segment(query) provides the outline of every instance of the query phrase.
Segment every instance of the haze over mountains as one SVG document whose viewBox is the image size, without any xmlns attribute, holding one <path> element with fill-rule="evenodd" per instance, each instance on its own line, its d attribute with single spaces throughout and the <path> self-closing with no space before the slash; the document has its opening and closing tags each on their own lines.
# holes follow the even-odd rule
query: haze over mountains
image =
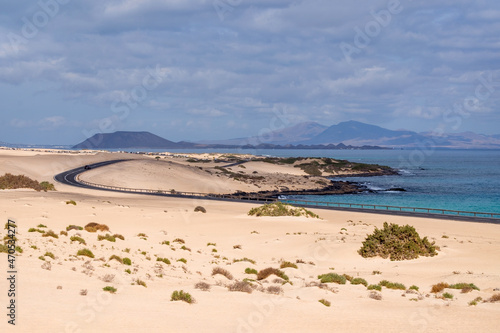
<svg viewBox="0 0 500 333">
<path fill-rule="evenodd" d="M 323 145 L 344 143 L 344 145 L 361 146 L 367 145 L 394 148 L 407 148 L 423 146 L 429 146 L 445 148 L 488 149 L 495 149 L 500 148 L 500 135 L 485 135 L 469 132 L 438 135 L 431 132 L 420 133 L 404 130 L 392 130 L 356 121 L 346 121 L 329 127 L 313 122 L 306 122 L 259 136 L 226 140 L 208 141 L 206 143 L 235 144 L 239 145 L 261 143 L 284 145 Z"/>
<path fill-rule="evenodd" d="M 222 140 L 209 140 L 198 143 L 182 141 L 174 142 L 148 132 L 120 131 L 112 133 L 99 133 L 71 147 L 77 149 L 110 149 L 131 148 L 172 149 L 207 148 L 234 148 L 291 149 L 295 148 L 324 149 L 339 149 L 362 148 L 371 149 L 379 147 L 394 148 L 410 148 L 423 147 L 478 149 L 500 149 L 500 135 L 484 135 L 470 132 L 436 135 L 431 132 L 424 132 L 420 133 L 404 130 L 392 130 L 356 121 L 346 121 L 329 127 L 313 122 L 305 122 L 274 131 L 267 131 L 251 137 Z M 14 147 L 33 147 L 36 145 L 9 144 L 0 142 L 0 145 Z M 51 146 L 61 148 L 65 146 Z"/>
</svg>

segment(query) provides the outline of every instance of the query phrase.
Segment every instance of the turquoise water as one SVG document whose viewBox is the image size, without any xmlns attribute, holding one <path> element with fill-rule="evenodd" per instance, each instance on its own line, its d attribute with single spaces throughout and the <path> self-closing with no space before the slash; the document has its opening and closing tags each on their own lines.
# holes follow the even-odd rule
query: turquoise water
<svg viewBox="0 0 500 333">
<path fill-rule="evenodd" d="M 295 197 L 306 200 L 357 203 L 456 210 L 500 213 L 500 150 L 253 150 L 249 151 L 243 150 L 219 150 L 219 152 L 246 153 L 286 157 L 300 156 L 305 157 L 329 157 L 365 163 L 375 163 L 390 166 L 401 170 L 402 174 L 398 176 L 362 177 L 337 178 L 337 180 L 347 180 L 362 183 L 373 189 L 388 189 L 392 187 L 403 187 L 407 192 L 384 192 L 349 195 L 319 196 L 299 196 Z M 199 149 L 191 152 L 201 152 Z"/>
</svg>

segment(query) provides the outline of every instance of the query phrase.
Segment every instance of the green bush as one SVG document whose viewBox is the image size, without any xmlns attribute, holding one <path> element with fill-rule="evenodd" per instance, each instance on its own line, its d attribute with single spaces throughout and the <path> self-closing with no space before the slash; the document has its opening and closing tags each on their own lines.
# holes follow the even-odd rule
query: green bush
<svg viewBox="0 0 500 333">
<path fill-rule="evenodd" d="M 256 269 L 250 268 L 246 268 L 245 271 L 246 274 L 258 274 L 258 271 Z"/>
<path fill-rule="evenodd" d="M 184 258 L 181 258 L 176 261 L 178 262 L 183 262 L 185 265 L 187 262 L 188 261 Z"/>
<path fill-rule="evenodd" d="M 376 290 L 381 291 L 382 289 L 383 288 L 379 285 L 376 285 L 372 284 L 368 286 L 367 289 L 368 290 Z"/>
<path fill-rule="evenodd" d="M 70 200 L 66 201 L 67 206 L 68 204 L 75 205 L 76 207 L 76 202 L 73 200 Z"/>
<path fill-rule="evenodd" d="M 70 241 L 76 241 L 80 243 L 81 244 L 87 245 L 86 244 L 86 243 L 84 239 L 78 236 L 71 236 L 70 239 Z"/>
<path fill-rule="evenodd" d="M 408 288 L 411 290 L 419 291 L 419 287 L 415 285 L 413 285 Z"/>
<path fill-rule="evenodd" d="M 319 302 L 328 307 L 330 307 L 331 304 L 332 303 L 324 299 L 320 299 L 322 300 L 319 300 Z"/>
<path fill-rule="evenodd" d="M 194 299 L 192 297 L 189 293 L 186 293 L 182 290 L 178 291 L 174 291 L 171 296 L 171 301 L 183 301 L 190 304 L 194 303 Z"/>
<path fill-rule="evenodd" d="M 70 225 L 66 227 L 66 231 L 75 230 L 83 230 L 83 227 L 74 225 Z"/>
<path fill-rule="evenodd" d="M 285 261 L 281 263 L 280 267 L 281 269 L 286 268 L 293 268 L 297 269 L 298 267 L 295 263 L 287 262 L 289 261 Z"/>
<path fill-rule="evenodd" d="M 472 283 L 467 283 L 461 282 L 463 283 L 452 284 L 454 285 L 449 285 L 448 288 L 453 289 L 461 289 L 462 291 L 462 293 L 471 292 L 469 291 L 475 290 L 479 291 L 480 290 L 477 286 Z"/>
<path fill-rule="evenodd" d="M 98 238 L 97 236 L 98 241 L 107 240 L 111 242 L 116 242 L 116 238 L 113 236 L 109 234 L 105 234 L 107 235 L 102 236 L 104 235 L 98 235 Z"/>
<path fill-rule="evenodd" d="M 319 218 L 319 216 L 312 212 L 304 208 L 300 207 L 296 207 L 292 205 L 286 204 L 279 202 L 274 202 L 276 203 L 267 204 L 260 207 L 252 208 L 248 213 L 248 215 L 253 216 L 253 215 L 258 216 L 303 216 L 308 217 Z"/>
<path fill-rule="evenodd" d="M 158 257 L 157 260 L 158 261 L 165 263 L 165 264 L 169 265 L 171 264 L 170 260 L 166 258 L 162 258 Z"/>
<path fill-rule="evenodd" d="M 366 240 L 362 243 L 362 247 L 357 251 L 364 258 L 379 256 L 383 258 L 390 258 L 390 260 L 406 260 L 418 258 L 420 256 L 433 256 L 437 255 L 437 247 L 428 241 L 427 237 L 421 238 L 412 226 L 406 225 L 402 227 L 396 224 L 389 224 L 385 221 L 383 229 L 376 228 L 373 234 L 367 236 Z"/>
<path fill-rule="evenodd" d="M 43 255 L 46 256 L 47 256 L 53 259 L 55 259 L 55 255 L 54 254 L 50 252 L 47 252 Z"/>
<path fill-rule="evenodd" d="M 390 282 L 386 280 L 383 280 L 379 282 L 379 285 L 385 287 L 389 289 L 402 290 L 406 290 L 406 286 L 400 283 Z"/>
<path fill-rule="evenodd" d="M 318 279 L 320 279 L 321 283 L 329 283 L 346 284 L 346 277 L 342 275 L 340 275 L 336 273 L 326 273 L 328 274 L 323 274 L 318 276 Z"/>
<path fill-rule="evenodd" d="M 39 228 L 46 228 L 48 227 L 42 224 L 40 224 L 36 227 Z"/>
<path fill-rule="evenodd" d="M 442 298 L 449 299 L 453 299 L 454 295 L 453 297 L 453 294 L 447 292 L 442 295 L 444 297 Z"/>
<path fill-rule="evenodd" d="M 368 284 L 366 280 L 362 278 L 353 278 L 350 282 L 352 283 L 350 284 L 357 285 L 361 284 L 364 285 L 366 288 L 368 285 Z"/>
<path fill-rule="evenodd" d="M 124 259 L 123 257 L 123 264 L 127 265 L 131 265 L 132 263 L 130 258 L 125 257 Z"/>
<path fill-rule="evenodd" d="M 252 259 L 250 259 L 246 257 L 239 259 L 233 259 L 233 263 L 240 262 L 249 262 L 253 264 L 256 264 L 256 261 Z"/>
<path fill-rule="evenodd" d="M 145 282 L 139 279 L 136 279 L 135 282 L 137 285 L 140 285 L 147 288 L 147 286 Z"/>
<path fill-rule="evenodd" d="M 44 230 L 33 228 L 29 228 L 28 232 L 38 232 L 44 234 L 45 232 Z"/>
<path fill-rule="evenodd" d="M 92 258 L 94 258 L 94 255 L 91 250 L 87 249 L 82 249 L 77 252 L 77 256 L 86 256 Z"/>
<path fill-rule="evenodd" d="M 117 291 L 117 289 L 111 286 L 107 286 L 103 288 L 103 291 L 109 292 L 113 294 Z"/>
</svg>

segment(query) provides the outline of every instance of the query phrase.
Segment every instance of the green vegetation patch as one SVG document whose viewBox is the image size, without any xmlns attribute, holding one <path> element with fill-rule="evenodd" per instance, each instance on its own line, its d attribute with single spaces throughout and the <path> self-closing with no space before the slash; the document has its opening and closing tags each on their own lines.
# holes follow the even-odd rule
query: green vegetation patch
<svg viewBox="0 0 500 333">
<path fill-rule="evenodd" d="M 276 203 L 267 204 L 260 207 L 256 207 L 251 209 L 248 213 L 248 215 L 253 216 L 258 216 L 256 217 L 263 216 L 302 216 L 315 218 L 319 218 L 318 215 L 302 207 L 296 207 L 292 205 L 286 204 L 279 202 L 274 202 Z"/>
<path fill-rule="evenodd" d="M 171 301 L 183 301 L 190 304 L 194 303 L 195 300 L 194 299 L 190 294 L 185 292 L 182 290 L 178 291 L 174 291 L 171 296 Z"/>
<path fill-rule="evenodd" d="M 375 228 L 373 234 L 367 236 L 366 240 L 362 243 L 362 247 L 357 251 L 361 256 L 366 258 L 379 256 L 383 258 L 389 258 L 392 260 L 406 260 L 415 259 L 421 256 L 434 256 L 438 254 L 435 244 L 428 241 L 427 237 L 420 238 L 414 227 L 408 225 L 402 226 L 395 224 L 385 222 L 383 229 Z"/>
<path fill-rule="evenodd" d="M 404 284 L 395 282 L 391 282 L 386 280 L 381 280 L 383 281 L 380 281 L 379 285 L 385 287 L 389 289 L 400 290 L 406 290 L 406 288 Z"/>
<path fill-rule="evenodd" d="M 320 279 L 320 282 L 323 283 L 329 283 L 346 284 L 347 279 L 346 278 L 345 276 L 337 274 L 338 273 L 328 273 L 326 274 L 318 275 L 318 279 Z"/>
<path fill-rule="evenodd" d="M 94 258 L 94 255 L 91 250 L 87 249 L 82 249 L 77 252 L 77 256 L 86 256 L 92 258 Z"/>
</svg>

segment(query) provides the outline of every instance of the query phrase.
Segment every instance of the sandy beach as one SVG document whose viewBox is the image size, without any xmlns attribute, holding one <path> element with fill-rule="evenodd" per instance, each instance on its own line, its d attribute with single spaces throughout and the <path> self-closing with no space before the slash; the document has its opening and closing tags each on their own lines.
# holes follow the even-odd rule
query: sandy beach
<svg viewBox="0 0 500 333">
<path fill-rule="evenodd" d="M 28 189 L 0 190 L 2 225 L 12 218 L 17 224 L 17 244 L 24 251 L 16 256 L 18 274 L 16 327 L 9 326 L 6 319 L 8 281 L 2 277 L 0 284 L 1 301 L 4 313 L 0 328 L 4 332 L 270 332 L 282 330 L 290 332 L 494 332 L 500 323 L 500 303 L 479 302 L 474 306 L 468 304 L 479 297 L 485 300 L 500 292 L 500 225 L 481 223 L 314 209 L 321 219 L 301 217 L 257 217 L 246 214 L 255 204 L 157 197 L 82 189 L 55 183 L 52 176 L 65 170 L 101 161 L 125 158 L 138 160 L 96 169 L 82 175 L 87 181 L 140 188 L 155 188 L 205 192 L 251 191 L 276 188 L 276 182 L 267 185 L 250 183 L 219 177 L 204 170 L 210 164 L 187 165 L 183 159 L 150 157 L 131 154 L 92 152 L 78 154 L 15 150 L 0 150 L 0 173 L 23 174 L 37 180 L 53 182 L 57 191 L 39 192 Z M 357 252 L 366 236 L 385 222 L 411 225 L 441 248 L 438 255 L 403 261 L 361 257 Z M 290 168 L 251 161 L 245 168 L 233 167 L 232 171 L 283 178 L 283 183 L 298 189 L 307 187 L 318 179 L 306 178 L 299 168 L 285 177 Z M 323 286 L 319 282 L 318 275 L 332 272 L 365 279 L 370 284 L 377 284 L 382 280 L 418 286 L 418 291 L 384 289 L 380 292 L 370 291 L 363 285 L 329 283 Z M 259 271 L 268 267 L 279 268 L 284 261 L 295 263 L 297 268 L 289 267 L 281 269 L 289 278 L 288 282 L 274 275 L 261 280 L 244 271 L 249 268 Z M 453 298 L 443 298 L 441 293 L 431 293 L 432 286 L 438 283 L 472 283 L 480 289 L 465 293 L 455 289 L 445 289 Z M 91 222 L 106 224 L 110 231 L 70 230 L 64 235 L 69 225 L 84 226 Z M 170 300 L 175 290 L 187 292 L 196 300 L 193 304 Z M 230 287 L 242 279 L 251 279 L 251 292 L 229 291 Z M 41 232 L 28 232 L 30 228 L 53 231 L 59 238 L 43 237 Z M 7 276 L 7 254 L 0 253 L 2 275 Z M 232 274 L 232 279 L 211 272 L 219 266 Z M 98 240 L 98 235 L 122 235 L 114 241 Z M 131 266 L 109 258 L 113 256 L 131 259 Z M 85 247 L 94 254 L 94 258 L 76 254 Z M 194 287 L 199 281 L 209 284 L 209 291 Z M 305 181 L 289 185 L 291 175 Z M 114 294 L 102 290 L 107 285 L 117 289 Z M 69 240 L 73 236 L 82 238 L 86 244 Z M 196 206 L 205 207 L 206 213 L 194 212 Z M 321 299 L 331 302 L 330 307 L 319 303 Z M 2 227 L 2 239 L 8 233 Z M 158 258 L 168 258 L 168 264 Z"/>
</svg>

